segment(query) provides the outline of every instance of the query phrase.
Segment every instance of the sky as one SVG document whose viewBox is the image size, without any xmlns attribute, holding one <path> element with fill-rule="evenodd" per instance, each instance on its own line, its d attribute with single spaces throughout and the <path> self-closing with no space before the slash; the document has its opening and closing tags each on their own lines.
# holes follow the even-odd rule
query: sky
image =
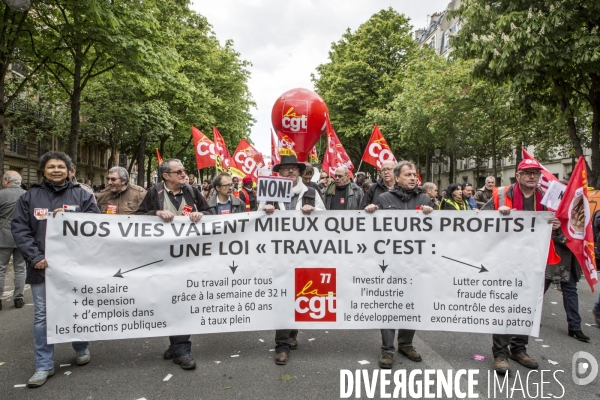
<svg viewBox="0 0 600 400">
<path fill-rule="evenodd" d="M 298 0 L 294 1 L 278 0 L 193 0 L 192 9 L 206 17 L 220 43 L 230 39 L 234 41 L 234 47 L 240 54 L 241 58 L 252 63 L 248 85 L 257 107 L 251 111 L 256 122 L 251 129 L 251 139 L 257 149 L 265 155 L 270 155 L 271 110 L 276 99 L 288 90 L 299 87 L 314 90 L 311 77 L 318 65 L 327 62 L 331 44 L 340 40 L 346 29 L 355 30 L 377 12 L 390 7 L 408 16 L 414 29 L 427 27 L 428 15 L 445 10 L 450 0 L 319 0 Z M 235 150 L 237 143 L 227 144 L 231 152 Z"/>
</svg>

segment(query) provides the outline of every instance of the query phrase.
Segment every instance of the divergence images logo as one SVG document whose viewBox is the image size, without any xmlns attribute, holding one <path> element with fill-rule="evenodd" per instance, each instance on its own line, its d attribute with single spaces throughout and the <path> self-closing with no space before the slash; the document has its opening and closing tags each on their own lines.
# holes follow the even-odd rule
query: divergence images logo
<svg viewBox="0 0 600 400">
<path fill-rule="evenodd" d="M 282 129 L 283 133 L 307 133 L 308 105 L 308 101 L 304 100 L 285 100 L 283 104 Z"/>
<path fill-rule="evenodd" d="M 295 321 L 308 322 L 336 322 L 336 268 L 295 268 Z"/>
<path fill-rule="evenodd" d="M 574 383 L 581 386 L 586 385 L 594 381 L 594 380 L 598 374 L 598 363 L 596 359 L 589 353 L 583 351 L 579 351 L 574 354 L 572 358 L 572 376 Z M 583 359 L 584 361 L 579 361 Z"/>
</svg>

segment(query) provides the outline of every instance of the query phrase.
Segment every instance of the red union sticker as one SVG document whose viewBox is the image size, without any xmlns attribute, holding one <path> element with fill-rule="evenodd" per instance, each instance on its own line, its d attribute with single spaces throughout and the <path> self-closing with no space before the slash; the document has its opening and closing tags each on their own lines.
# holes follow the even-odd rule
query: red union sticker
<svg viewBox="0 0 600 400">
<path fill-rule="evenodd" d="M 185 205 L 182 212 L 181 216 L 185 216 L 189 215 L 192 211 L 193 210 L 192 206 L 188 205 Z"/>
<path fill-rule="evenodd" d="M 107 205 L 106 215 L 107 214 L 117 214 L 118 206 L 116 205 Z"/>
<path fill-rule="evenodd" d="M 336 268 L 295 268 L 295 321 L 314 322 L 336 322 Z"/>
</svg>

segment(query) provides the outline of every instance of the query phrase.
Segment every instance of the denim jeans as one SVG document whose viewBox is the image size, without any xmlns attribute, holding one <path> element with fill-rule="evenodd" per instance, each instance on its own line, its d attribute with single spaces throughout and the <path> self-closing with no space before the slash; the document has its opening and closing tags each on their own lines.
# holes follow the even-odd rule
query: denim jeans
<svg viewBox="0 0 600 400">
<path fill-rule="evenodd" d="M 2 296 L 4 291 L 5 281 L 5 275 L 11 256 L 13 257 L 14 281 L 14 288 L 13 299 L 23 298 L 26 275 L 26 263 L 20 251 L 16 248 L 0 248 L 0 299 Z"/>
<path fill-rule="evenodd" d="M 46 313 L 46 290 L 45 283 L 39 284 L 30 284 L 34 303 L 34 341 L 35 353 L 36 371 L 41 370 L 51 370 L 54 366 L 54 344 L 47 344 Z M 89 342 L 72 342 L 73 349 L 76 351 L 81 351 L 88 348 Z"/>
<path fill-rule="evenodd" d="M 600 316 L 600 297 L 599 295 L 598 301 L 595 303 L 594 308 L 595 313 Z"/>
<path fill-rule="evenodd" d="M 563 303 L 567 318 L 568 325 L 568 329 L 577 331 L 581 330 L 581 318 L 578 309 L 577 279 L 575 268 L 571 268 L 570 278 L 568 282 L 561 281 L 560 283 L 562 291 Z M 546 279 L 544 292 L 546 292 L 552 283 L 552 280 Z"/>
<path fill-rule="evenodd" d="M 169 349 L 173 352 L 174 356 L 180 356 L 186 354 L 191 354 L 191 340 L 190 342 L 191 335 L 180 335 L 176 336 L 169 336 L 170 344 Z"/>
<path fill-rule="evenodd" d="M 382 341 L 382 353 L 395 353 L 394 342 L 394 338 L 397 330 L 391 329 L 381 329 Z M 414 336 L 416 331 L 414 330 L 398 329 L 398 347 L 407 346 L 411 346 L 413 341 Z"/>
</svg>

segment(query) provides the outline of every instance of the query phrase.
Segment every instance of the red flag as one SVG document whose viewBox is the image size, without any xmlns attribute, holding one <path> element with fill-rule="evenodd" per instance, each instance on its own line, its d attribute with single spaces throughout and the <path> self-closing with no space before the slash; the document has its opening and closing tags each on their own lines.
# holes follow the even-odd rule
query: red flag
<svg viewBox="0 0 600 400">
<path fill-rule="evenodd" d="M 282 133 L 278 131 L 277 134 L 279 154 L 279 160 L 282 155 L 292 155 L 297 156 L 295 149 L 296 145 L 294 141 L 286 134 Z"/>
<path fill-rule="evenodd" d="M 164 161 L 163 160 L 159 152 L 159 149 L 157 148 L 155 148 L 157 157 L 158 164 L 160 164 Z"/>
<path fill-rule="evenodd" d="M 317 151 L 315 146 L 313 146 L 309 153 L 309 161 L 311 164 L 315 164 L 318 163 L 318 156 Z"/>
<path fill-rule="evenodd" d="M 326 172 L 329 176 L 333 176 L 335 174 L 335 170 L 340 166 L 345 165 L 349 170 L 350 177 L 354 177 L 352 171 L 354 166 L 348 155 L 343 147 L 328 118 L 327 121 L 327 150 L 322 165 L 322 170 Z"/>
<path fill-rule="evenodd" d="M 247 175 L 251 176 L 254 182 L 257 182 L 258 176 L 258 170 L 265 165 L 264 159 L 261 153 L 256 150 L 253 146 L 244 139 L 242 139 L 239 144 L 234 154 L 233 161 L 236 165 L 231 167 L 234 174 L 243 176 Z"/>
<path fill-rule="evenodd" d="M 587 173 L 585 159 L 581 155 L 573 171 L 572 175 L 561 202 L 556 212 L 556 216 L 561 222 L 561 228 L 567 240 L 566 244 L 576 257 L 593 293 L 594 291 L 594 285 L 598 283 L 594 250 L 594 238 L 588 198 Z"/>
<path fill-rule="evenodd" d="M 549 186 L 552 181 L 558 181 L 558 178 L 557 178 L 530 154 L 529 154 L 522 145 L 522 158 L 525 160 L 529 159 L 534 160 L 539 163 L 542 168 L 542 173 L 540 176 L 539 184 L 543 189 L 544 191 L 548 190 Z"/>
<path fill-rule="evenodd" d="M 195 150 L 197 166 L 197 169 L 200 169 L 214 166 L 216 158 L 215 151 L 215 147 L 213 142 L 205 135 L 201 131 L 196 128 L 192 126 L 191 128 L 192 132 Z"/>
<path fill-rule="evenodd" d="M 362 157 L 362 161 L 363 161 L 374 166 L 379 170 L 381 170 L 381 166 L 384 161 L 390 161 L 397 162 L 390 148 L 377 125 L 374 126 L 374 127 L 369 141 Z"/>
<path fill-rule="evenodd" d="M 272 129 L 271 132 L 271 162 L 272 166 L 273 166 L 280 163 L 279 147 L 280 143 L 278 136 Z"/>
<path fill-rule="evenodd" d="M 215 147 L 215 152 L 218 158 L 216 161 L 218 169 L 223 170 L 228 170 L 232 163 L 231 157 L 226 144 L 220 133 L 217 128 L 213 126 L 213 132 Z M 220 160 L 220 165 L 218 165 Z"/>
</svg>

